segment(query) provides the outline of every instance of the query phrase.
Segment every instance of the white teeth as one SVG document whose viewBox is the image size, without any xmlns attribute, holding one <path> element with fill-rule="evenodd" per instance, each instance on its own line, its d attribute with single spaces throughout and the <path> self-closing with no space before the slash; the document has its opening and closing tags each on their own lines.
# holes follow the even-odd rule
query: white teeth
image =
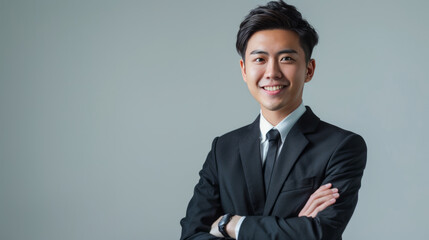
<svg viewBox="0 0 429 240">
<path fill-rule="evenodd" d="M 285 86 L 280 85 L 282 86 L 265 86 L 264 89 L 270 91 L 276 91 L 283 88 Z"/>
</svg>

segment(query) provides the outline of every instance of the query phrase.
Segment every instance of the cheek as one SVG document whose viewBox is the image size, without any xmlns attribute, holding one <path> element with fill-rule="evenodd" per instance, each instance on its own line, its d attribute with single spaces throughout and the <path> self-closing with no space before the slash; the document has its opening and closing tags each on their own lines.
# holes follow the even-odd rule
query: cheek
<svg viewBox="0 0 429 240">
<path fill-rule="evenodd" d="M 296 65 L 285 65 L 282 67 L 282 71 L 285 76 L 294 77 L 295 77 L 300 70 Z"/>
<path fill-rule="evenodd" d="M 259 68 L 248 68 L 247 71 L 247 75 L 248 81 L 257 82 L 263 75 L 264 74 L 263 69 Z"/>
<path fill-rule="evenodd" d="M 298 84 L 305 81 L 306 77 L 306 69 L 295 67 L 297 66 L 291 66 L 291 67 L 287 69 L 284 71 L 283 72 L 286 78 L 293 83 Z"/>
</svg>

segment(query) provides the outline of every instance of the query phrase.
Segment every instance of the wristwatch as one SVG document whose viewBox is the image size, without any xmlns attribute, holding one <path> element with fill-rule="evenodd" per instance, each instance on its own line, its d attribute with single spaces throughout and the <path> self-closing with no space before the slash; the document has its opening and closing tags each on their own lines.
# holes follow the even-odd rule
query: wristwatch
<svg viewBox="0 0 429 240">
<path fill-rule="evenodd" d="M 225 237 L 228 238 L 230 238 L 226 230 L 226 226 L 230 221 L 232 217 L 232 214 L 228 213 L 227 212 L 221 219 L 218 225 L 219 232 Z"/>
</svg>

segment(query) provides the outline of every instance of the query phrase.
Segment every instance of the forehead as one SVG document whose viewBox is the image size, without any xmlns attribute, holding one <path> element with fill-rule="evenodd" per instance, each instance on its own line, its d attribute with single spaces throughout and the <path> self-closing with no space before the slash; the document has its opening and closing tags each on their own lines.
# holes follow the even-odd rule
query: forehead
<svg viewBox="0 0 429 240">
<path fill-rule="evenodd" d="M 299 54 L 305 54 L 300 44 L 299 38 L 298 34 L 290 30 L 276 29 L 271 30 L 265 30 L 259 31 L 253 34 L 248 41 L 246 51 L 246 55 L 250 54 L 252 51 L 259 50 L 269 52 L 277 52 L 286 49 L 290 49 L 294 50 Z"/>
</svg>

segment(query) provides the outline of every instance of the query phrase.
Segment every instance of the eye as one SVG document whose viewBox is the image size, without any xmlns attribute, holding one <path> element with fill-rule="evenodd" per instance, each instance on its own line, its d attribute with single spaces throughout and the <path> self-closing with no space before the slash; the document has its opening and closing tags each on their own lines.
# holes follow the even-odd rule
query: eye
<svg viewBox="0 0 429 240">
<path fill-rule="evenodd" d="M 261 63 L 265 61 L 265 59 L 263 58 L 256 58 L 254 61 L 258 63 Z"/>
<path fill-rule="evenodd" d="M 283 57 L 282 57 L 280 61 L 293 61 L 293 59 L 291 57 L 287 56 Z"/>
</svg>

